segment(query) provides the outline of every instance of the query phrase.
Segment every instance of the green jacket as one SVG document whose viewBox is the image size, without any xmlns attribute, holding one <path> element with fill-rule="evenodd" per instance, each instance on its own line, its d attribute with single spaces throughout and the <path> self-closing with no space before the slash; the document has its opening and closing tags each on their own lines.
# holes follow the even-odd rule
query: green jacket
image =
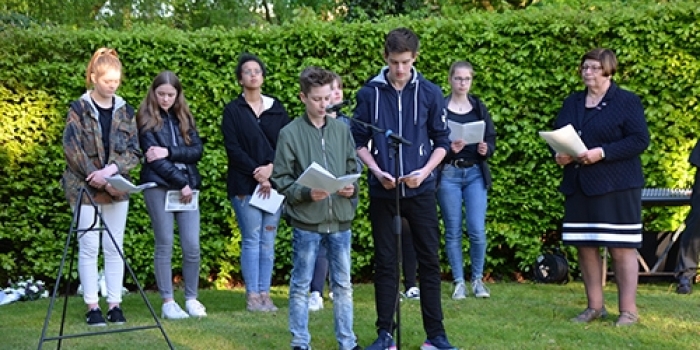
<svg viewBox="0 0 700 350">
<path fill-rule="evenodd" d="M 327 116 L 325 125 L 321 128 L 316 128 L 305 114 L 290 123 L 281 130 L 279 135 L 271 180 L 278 191 L 285 196 L 285 212 L 292 226 L 303 230 L 324 233 L 331 233 L 350 229 L 355 213 L 355 209 L 350 198 L 346 198 L 335 193 L 323 200 L 315 202 L 311 199 L 311 188 L 300 185 L 295 182 L 308 166 L 315 162 L 322 166 L 336 177 L 357 173 L 356 153 L 351 133 L 343 122 Z M 356 182 L 353 197 L 357 197 L 358 187 Z"/>
</svg>

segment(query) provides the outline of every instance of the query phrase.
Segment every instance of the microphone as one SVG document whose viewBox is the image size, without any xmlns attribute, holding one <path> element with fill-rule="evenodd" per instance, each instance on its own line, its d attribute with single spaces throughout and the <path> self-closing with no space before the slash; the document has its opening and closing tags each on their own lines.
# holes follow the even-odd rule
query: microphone
<svg viewBox="0 0 700 350">
<path fill-rule="evenodd" d="M 336 104 L 330 105 L 325 108 L 326 112 L 329 113 L 337 112 L 343 107 L 350 104 L 350 102 L 349 100 L 345 100 Z"/>
<path fill-rule="evenodd" d="M 408 146 L 412 146 L 412 142 L 395 133 L 391 130 L 387 129 L 384 134 L 388 138 L 400 144 L 404 144 Z"/>
</svg>

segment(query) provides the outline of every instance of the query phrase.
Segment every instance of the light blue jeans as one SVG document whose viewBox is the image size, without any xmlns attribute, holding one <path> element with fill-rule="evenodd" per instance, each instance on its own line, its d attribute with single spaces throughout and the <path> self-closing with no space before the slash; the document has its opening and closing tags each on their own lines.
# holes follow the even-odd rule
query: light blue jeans
<svg viewBox="0 0 700 350">
<path fill-rule="evenodd" d="M 487 245 L 486 242 L 485 221 L 487 206 L 487 192 L 479 164 L 468 168 L 458 168 L 451 165 L 445 165 L 442 174 L 437 196 L 445 228 L 445 240 L 447 256 L 452 270 L 454 282 L 464 282 L 464 267 L 462 250 L 463 222 L 463 217 L 466 217 L 466 229 L 468 234 L 470 245 L 469 251 L 471 263 L 471 281 L 482 279 Z"/>
<path fill-rule="evenodd" d="M 274 254 L 275 240 L 280 217 L 281 209 L 274 214 L 268 213 L 250 205 L 251 195 L 241 197 L 235 195 L 231 200 L 242 237 L 241 248 L 241 268 L 247 294 L 254 293 L 269 292 L 274 264 Z"/>
<path fill-rule="evenodd" d="M 352 286 L 350 274 L 351 264 L 350 252 L 351 246 L 351 231 L 349 230 L 326 234 L 293 228 L 293 265 L 289 293 L 289 327 L 292 334 L 291 347 L 310 348 L 311 337 L 308 328 L 308 314 L 309 288 L 313 276 L 317 252 L 321 244 L 327 249 L 330 271 L 330 287 L 333 294 L 333 308 L 335 324 L 335 333 L 340 350 L 350 350 L 357 346 L 356 337 L 353 331 L 353 309 Z"/>
</svg>

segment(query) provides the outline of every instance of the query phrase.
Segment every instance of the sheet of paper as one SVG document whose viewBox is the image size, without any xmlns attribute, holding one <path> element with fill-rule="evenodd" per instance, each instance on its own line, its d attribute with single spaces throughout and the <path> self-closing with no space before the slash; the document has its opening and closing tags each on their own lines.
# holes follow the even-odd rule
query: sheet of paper
<svg viewBox="0 0 700 350">
<path fill-rule="evenodd" d="M 181 192 L 177 190 L 170 190 L 166 192 L 165 203 L 165 211 L 168 212 L 186 211 L 198 209 L 198 204 L 199 190 L 193 190 L 192 200 L 188 203 L 182 203 L 180 200 L 181 196 Z"/>
<path fill-rule="evenodd" d="M 553 149 L 558 153 L 567 154 L 573 157 L 576 157 L 580 154 L 588 150 L 587 148 L 571 124 L 567 125 L 554 131 L 540 131 L 539 134 L 549 145 Z"/>
<path fill-rule="evenodd" d="M 451 131 L 449 137 L 451 141 L 460 140 L 464 140 L 468 144 L 474 144 L 482 142 L 483 140 L 485 129 L 485 122 L 481 120 L 475 122 L 465 123 L 459 123 L 454 121 L 448 120 L 448 125 Z"/>
<path fill-rule="evenodd" d="M 108 183 L 116 189 L 120 191 L 131 193 L 136 193 L 140 192 L 145 189 L 155 187 L 158 185 L 154 182 L 148 182 L 137 186 L 119 174 L 117 174 L 112 176 L 105 179 Z"/>
<path fill-rule="evenodd" d="M 285 198 L 285 196 L 278 193 L 275 189 L 271 189 L 270 194 L 268 198 L 263 198 L 257 194 L 261 186 L 258 184 L 255 189 L 251 197 L 249 204 L 266 212 L 273 214 L 277 212 Z"/>
<path fill-rule="evenodd" d="M 302 174 L 297 180 L 296 183 L 303 185 L 310 188 L 322 189 L 330 193 L 334 193 L 348 185 L 353 184 L 362 174 L 355 174 L 345 175 L 337 178 L 316 162 L 313 162 Z"/>
</svg>

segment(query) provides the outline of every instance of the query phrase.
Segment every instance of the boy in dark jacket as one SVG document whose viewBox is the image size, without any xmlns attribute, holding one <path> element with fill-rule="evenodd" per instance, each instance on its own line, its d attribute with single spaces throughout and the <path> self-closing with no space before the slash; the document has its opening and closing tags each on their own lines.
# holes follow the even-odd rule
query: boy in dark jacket
<svg viewBox="0 0 700 350">
<path fill-rule="evenodd" d="M 370 202 L 369 212 L 374 242 L 375 272 L 374 279 L 378 338 L 367 350 L 393 350 L 395 346 L 392 336 L 395 324 L 393 318 L 398 297 L 397 254 L 397 236 L 394 232 L 395 216 L 405 217 L 409 224 L 418 261 L 421 293 L 420 300 L 424 328 L 428 338 L 421 347 L 422 350 L 455 349 L 447 339 L 442 320 L 439 256 L 439 228 L 436 200 L 436 177 L 434 171 L 449 150 L 449 130 L 446 124 L 443 95 L 440 88 L 420 75 L 413 67 L 419 49 L 419 40 L 415 33 L 406 28 L 400 28 L 392 30 L 386 37 L 384 58 L 388 65 L 358 91 L 355 118 L 385 130 L 390 130 L 413 144 L 400 144 L 395 155 L 392 151 L 387 134 L 373 134 L 369 128 L 355 124 L 352 129 L 359 157 L 369 168 Z M 401 202 L 401 211 L 397 213 L 394 191 L 399 191 Z M 372 151 L 368 150 L 367 144 L 372 139 Z M 400 183 L 397 189 L 395 181 L 398 177 Z M 399 164 L 397 174 L 395 164 L 398 160 Z"/>
<path fill-rule="evenodd" d="M 351 225 L 355 212 L 351 199 L 357 197 L 357 184 L 348 185 L 332 194 L 322 189 L 306 187 L 296 182 L 305 169 L 315 162 L 337 177 L 357 173 L 356 155 L 351 133 L 343 122 L 326 116 L 326 108 L 331 102 L 331 84 L 334 78 L 331 72 L 313 66 L 304 70 L 300 77 L 301 92 L 300 97 L 306 107 L 306 113 L 280 130 L 273 167 L 272 180 L 279 192 L 286 196 L 286 211 L 290 224 L 293 228 L 293 268 L 290 281 L 289 302 L 289 326 L 292 337 L 292 350 L 310 350 L 310 335 L 308 329 L 308 294 L 319 246 L 323 245 L 326 249 L 330 267 L 330 278 L 334 301 L 335 331 L 340 350 L 360 350 L 353 329 L 353 307 L 350 271 Z"/>
</svg>

